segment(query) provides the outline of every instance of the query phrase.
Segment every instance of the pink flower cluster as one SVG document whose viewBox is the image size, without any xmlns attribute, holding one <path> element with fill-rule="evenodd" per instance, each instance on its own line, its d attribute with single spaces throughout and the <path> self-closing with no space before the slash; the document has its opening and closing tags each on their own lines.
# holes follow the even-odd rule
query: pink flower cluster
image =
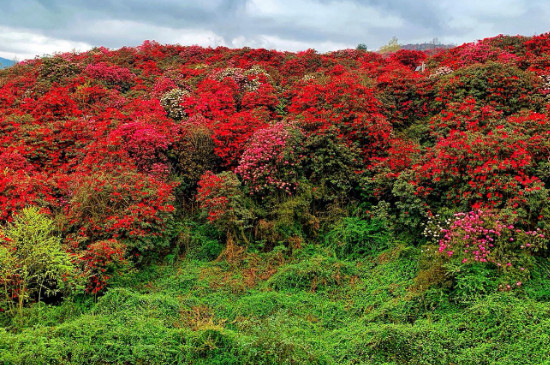
<svg viewBox="0 0 550 365">
<path fill-rule="evenodd" d="M 244 181 L 250 188 L 252 193 L 258 193 L 268 191 L 274 189 L 281 190 L 289 194 L 296 188 L 296 166 L 300 158 L 295 152 L 291 140 L 293 130 L 299 133 L 301 132 L 291 124 L 283 122 L 279 122 L 269 127 L 259 130 L 252 136 L 248 146 L 241 158 L 240 163 L 235 171 L 241 176 Z"/>
<path fill-rule="evenodd" d="M 117 85 L 130 82 L 133 78 L 132 72 L 127 68 L 115 66 L 110 64 L 106 62 L 101 62 L 94 64 L 89 64 L 86 68 L 86 72 L 90 77 L 110 83 Z"/>
<path fill-rule="evenodd" d="M 479 42 L 466 44 L 458 48 L 459 50 L 458 54 L 460 58 L 459 65 L 462 67 L 477 63 L 483 63 L 490 60 L 501 63 L 508 63 L 515 64 L 519 59 L 517 56 L 502 49 L 494 47 L 483 41 L 477 41 Z"/>
<path fill-rule="evenodd" d="M 512 252 L 516 249 L 525 250 L 535 249 L 540 246 L 541 240 L 545 240 L 545 235 L 539 229 L 532 231 L 525 231 L 516 227 L 512 224 L 506 222 L 494 213 L 489 211 L 478 210 L 465 213 L 458 213 L 454 215 L 455 219 L 448 229 L 441 229 L 442 237 L 439 242 L 439 252 L 443 253 L 450 257 L 458 257 L 463 264 L 471 260 L 478 262 L 489 262 L 501 267 L 511 267 L 516 255 Z"/>
<path fill-rule="evenodd" d="M 121 138 L 125 149 L 128 153 L 135 163 L 138 170 L 157 176 L 165 176 L 168 170 L 165 153 L 170 143 L 169 137 L 153 125 L 145 121 L 139 120 L 120 125 L 111 135 L 114 138 Z"/>
</svg>

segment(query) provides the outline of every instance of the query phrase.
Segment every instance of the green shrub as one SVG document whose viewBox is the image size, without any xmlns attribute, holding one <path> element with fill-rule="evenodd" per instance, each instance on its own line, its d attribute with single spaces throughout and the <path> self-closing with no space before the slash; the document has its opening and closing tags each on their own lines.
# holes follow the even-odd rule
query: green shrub
<svg viewBox="0 0 550 365">
<path fill-rule="evenodd" d="M 489 294 L 496 292 L 498 289 L 498 276 L 496 271 L 492 268 L 486 266 L 476 265 L 463 265 L 459 267 L 446 265 L 448 275 L 453 277 L 454 281 L 453 288 L 450 294 L 451 300 L 461 303 L 471 303 Z"/>
<path fill-rule="evenodd" d="M 210 261 L 219 257 L 223 250 L 224 246 L 220 239 L 221 235 L 215 226 L 210 224 L 200 224 L 190 221 L 192 222 L 188 222 L 188 229 L 186 232 L 186 238 L 188 241 L 188 245 L 187 256 L 190 258 L 199 260 Z"/>
<path fill-rule="evenodd" d="M 9 224 L 0 232 L 0 284 L 0 291 L 1 295 L 0 308 L 4 308 L 15 315 L 16 310 L 21 316 L 25 304 L 34 301 L 39 302 L 46 297 L 51 297 L 61 294 L 68 294 L 76 290 L 79 286 L 77 270 L 68 253 L 64 251 L 61 245 L 61 238 L 55 235 L 53 221 L 45 215 L 40 213 L 38 208 L 33 207 L 25 209 Z M 13 300 L 17 298 L 17 305 Z"/>
<path fill-rule="evenodd" d="M 358 183 L 358 174 L 355 172 L 361 170 L 361 164 L 360 151 L 352 145 L 347 144 L 337 136 L 339 132 L 334 129 L 330 129 L 329 131 L 313 134 L 306 139 L 303 149 L 303 155 L 310 157 L 302 160 L 302 167 L 305 175 L 315 188 L 320 191 L 316 194 L 318 201 L 323 202 L 338 200 L 348 201 L 351 196 L 351 193 Z"/>
</svg>

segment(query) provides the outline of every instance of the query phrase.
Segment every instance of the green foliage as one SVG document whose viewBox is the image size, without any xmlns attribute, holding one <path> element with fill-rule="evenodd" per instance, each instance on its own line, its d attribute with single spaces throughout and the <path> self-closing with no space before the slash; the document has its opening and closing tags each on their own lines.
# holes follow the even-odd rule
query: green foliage
<svg viewBox="0 0 550 365">
<path fill-rule="evenodd" d="M 201 178 L 198 184 L 198 189 L 197 200 L 199 203 L 204 217 L 213 224 L 231 240 L 238 239 L 248 243 L 248 239 L 245 230 L 251 227 L 251 222 L 254 218 L 252 202 L 250 197 L 245 195 L 242 185 L 237 176 L 234 172 L 227 171 L 217 174 L 207 171 Z"/>
<path fill-rule="evenodd" d="M 77 276 L 77 270 L 69 254 L 62 249 L 60 237 L 56 236 L 53 221 L 45 215 L 40 213 L 39 209 L 34 207 L 25 209 L 9 224 L 0 232 L 0 236 L 3 240 L 0 244 L 0 291 L 1 295 L 0 307 L 13 314 L 17 311 L 20 317 L 23 313 L 23 306 L 32 301 L 40 302 L 44 297 L 53 297 L 60 294 L 67 294 L 76 289 L 79 283 Z"/>
<path fill-rule="evenodd" d="M 391 236 L 385 224 L 375 218 L 369 221 L 354 217 L 346 217 L 329 232 L 325 237 L 325 244 L 333 248 L 338 258 L 345 260 L 356 260 L 363 257 L 379 253 L 389 247 Z"/>
<path fill-rule="evenodd" d="M 550 260 L 547 258 L 535 257 L 535 264 L 530 271 L 530 280 L 525 284 L 524 289 L 526 297 L 527 297 L 540 302 L 550 302 L 550 287 L 549 283 L 550 279 Z"/>
<path fill-rule="evenodd" d="M 184 241 L 185 247 L 185 253 L 188 258 L 207 261 L 213 260 L 221 254 L 224 246 L 220 241 L 220 237 L 221 235 L 214 225 L 208 224 L 200 224 L 193 221 L 186 221 L 185 224 L 186 228 L 180 235 L 181 240 Z"/>
<path fill-rule="evenodd" d="M 186 194 L 195 189 L 197 183 L 205 172 L 210 170 L 214 170 L 219 161 L 214 152 L 215 145 L 211 135 L 211 131 L 203 127 L 190 126 L 185 129 L 184 134 L 177 142 L 169 152 L 169 156 L 173 162 L 174 172 L 182 182 L 179 188 L 180 193 L 178 197 L 183 200 Z"/>
<path fill-rule="evenodd" d="M 550 280 L 543 261 L 539 262 L 538 284 L 525 288 L 525 292 L 496 293 L 479 295 L 478 283 L 472 292 L 466 286 L 448 297 L 430 289 L 420 295 L 413 290 L 414 277 L 418 274 L 419 249 L 401 245 L 355 262 L 343 262 L 332 257 L 329 249 L 314 245 L 308 245 L 293 252 L 292 257 L 272 268 L 275 272 L 270 279 L 260 280 L 255 288 L 232 293 L 220 279 L 234 274 L 233 280 L 244 280 L 254 272 L 255 265 L 242 264 L 237 267 L 221 262 L 204 262 L 184 260 L 174 265 L 152 266 L 127 276 L 95 303 L 67 301 L 57 307 L 47 306 L 40 310 L 52 319 L 26 322 L 19 332 L 8 332 L 0 327 L 0 363 L 29 363 L 38 364 L 61 363 L 84 364 L 120 363 L 191 364 L 331 364 L 335 363 L 350 364 L 364 363 L 411 364 L 528 364 L 549 362 L 550 344 L 550 313 L 547 303 L 528 298 L 536 289 L 542 301 Z M 459 273 L 470 287 L 473 275 L 484 286 L 484 272 L 474 271 Z M 262 253 L 256 258 L 261 262 L 272 260 L 272 253 Z M 459 295 L 469 300 L 455 303 Z M 194 227 L 208 236 L 206 228 Z M 25 311 L 36 311 L 40 308 L 30 307 Z"/>
<path fill-rule="evenodd" d="M 266 239 L 266 242 L 273 245 L 287 241 L 293 237 L 304 237 L 315 232 L 318 227 L 318 219 L 311 213 L 312 195 L 312 186 L 304 181 L 299 184 L 296 193 L 292 195 L 281 195 L 272 200 L 273 205 L 266 221 L 258 228 L 259 237 Z"/>
<path fill-rule="evenodd" d="M 315 256 L 294 264 L 289 264 L 280 270 L 268 280 L 267 285 L 276 290 L 285 290 L 292 289 L 318 291 L 336 289 L 350 279 L 356 272 L 355 268 L 351 264 L 334 259 L 321 256 Z"/>
<path fill-rule="evenodd" d="M 447 265 L 446 269 L 449 276 L 453 277 L 454 281 L 453 287 L 450 296 L 452 300 L 458 303 L 472 303 L 489 294 L 496 292 L 498 289 L 498 276 L 494 268 L 480 265 L 461 265 L 459 266 Z"/>
<path fill-rule="evenodd" d="M 82 66 L 76 63 L 71 62 L 67 62 L 67 60 L 61 57 L 43 57 L 41 61 L 42 61 L 42 65 L 39 71 L 43 83 L 45 79 L 50 83 L 62 83 L 67 80 L 76 75 L 82 71 Z"/>
<path fill-rule="evenodd" d="M 350 199 L 350 194 L 357 185 L 358 181 L 358 176 L 357 172 L 361 169 L 359 150 L 353 146 L 347 144 L 339 138 L 336 130 L 333 129 L 320 133 L 313 134 L 306 139 L 303 149 L 303 155 L 308 156 L 302 163 L 305 175 L 311 183 L 315 186 L 317 199 L 323 201 L 332 201 L 338 199 L 346 201 Z"/>
</svg>

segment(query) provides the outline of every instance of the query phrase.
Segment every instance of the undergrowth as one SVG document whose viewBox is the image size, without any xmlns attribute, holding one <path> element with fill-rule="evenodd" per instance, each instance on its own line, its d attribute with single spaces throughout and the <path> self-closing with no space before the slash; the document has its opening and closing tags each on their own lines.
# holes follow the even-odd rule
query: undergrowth
<svg viewBox="0 0 550 365">
<path fill-rule="evenodd" d="M 547 303 L 550 280 L 548 263 L 541 260 L 536 269 L 540 274 L 520 291 L 481 294 L 467 302 L 456 302 L 457 293 L 440 286 L 421 291 L 415 283 L 419 270 L 420 249 L 394 243 L 390 248 L 353 260 L 341 261 L 330 247 L 307 245 L 291 252 L 281 249 L 266 253 L 241 253 L 239 260 L 198 260 L 189 256 L 170 263 L 155 265 L 123 276 L 101 298 L 75 297 L 57 306 L 40 304 L 25 308 L 25 324 L 5 322 L 0 332 L 0 362 L 8 364 L 160 363 L 217 364 L 369 364 L 529 364 L 549 362 L 550 307 Z"/>
</svg>

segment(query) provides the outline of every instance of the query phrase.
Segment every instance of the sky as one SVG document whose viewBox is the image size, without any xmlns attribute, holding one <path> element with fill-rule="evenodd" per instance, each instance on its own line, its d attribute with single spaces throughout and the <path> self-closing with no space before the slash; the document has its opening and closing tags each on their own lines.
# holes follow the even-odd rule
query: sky
<svg viewBox="0 0 550 365">
<path fill-rule="evenodd" d="M 431 42 L 435 37 L 440 43 L 457 45 L 500 34 L 529 36 L 550 31 L 550 0 L 544 0 L 202 0 L 0 0 L 0 57 L 20 60 L 62 52 L 85 51 L 99 45 L 113 49 L 125 46 L 138 46 L 145 40 L 154 40 L 162 44 L 197 45 L 208 47 L 224 46 L 232 48 L 245 47 L 297 51 L 313 48 L 322 53 L 339 49 L 354 48 L 360 43 L 367 45 L 369 50 L 376 50 L 395 36 L 401 44 Z"/>
</svg>

